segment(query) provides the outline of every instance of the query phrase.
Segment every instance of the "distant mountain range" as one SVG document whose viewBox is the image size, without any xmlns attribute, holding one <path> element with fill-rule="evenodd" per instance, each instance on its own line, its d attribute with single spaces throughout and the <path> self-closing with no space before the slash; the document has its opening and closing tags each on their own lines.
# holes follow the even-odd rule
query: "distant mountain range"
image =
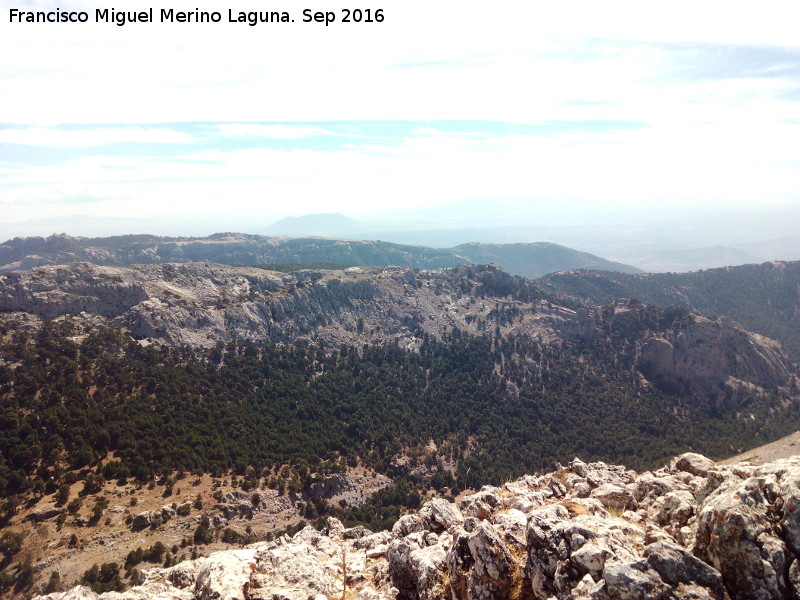
<svg viewBox="0 0 800 600">
<path fill-rule="evenodd" d="M 199 237 L 217 231 L 237 231 L 250 234 L 294 238 L 321 237 L 356 240 L 379 240 L 405 245 L 420 245 L 438 249 L 452 248 L 472 242 L 495 244 L 550 242 L 652 272 L 680 272 L 773 260 L 800 260 L 800 241 L 796 225 L 800 220 L 800 208 L 787 207 L 758 210 L 734 208 L 725 213 L 696 211 L 607 210 L 597 206 L 570 206 L 551 202 L 507 201 L 484 198 L 425 208 L 387 213 L 374 212 L 354 218 L 335 212 L 286 217 L 268 225 L 270 217 L 255 214 L 245 220 L 220 214 L 186 216 L 176 223 L 174 217 L 154 218 L 104 218 L 83 216 L 53 217 L 17 223 L 0 222 L 0 240 L 26 236 L 44 236 L 58 231 L 93 238 L 147 231 L 154 235 Z"/>
<path fill-rule="evenodd" d="M 497 264 L 511 274 L 534 278 L 547 274 L 566 270 L 565 265 L 570 264 L 583 265 L 570 268 L 592 269 L 632 274 L 643 272 L 635 267 L 604 259 L 594 255 L 551 243 L 540 242 L 536 243 L 501 244 L 467 243 L 449 249 L 459 255 L 466 256 L 470 262 L 478 264 Z"/>
<path fill-rule="evenodd" d="M 639 273 L 639 269 L 551 243 L 509 244 L 483 244 L 473 243 L 443 249 L 378 241 L 317 238 L 290 238 L 231 233 L 225 233 L 199 238 L 176 238 L 142 235 L 89 238 L 55 235 L 47 237 L 15 238 L 0 244 L 0 272 L 50 264 L 85 261 L 100 265 L 119 266 L 173 262 L 206 262 L 247 265 L 298 263 L 331 263 L 348 266 L 401 266 L 426 269 L 452 267 L 464 264 L 494 263 L 512 274 L 535 278 L 551 272 L 573 269 L 613 270 L 626 273 Z"/>
<path fill-rule="evenodd" d="M 397 266 L 424 269 L 448 268 L 466 264 L 496 264 L 509 273 L 539 279 L 536 284 L 558 297 L 571 298 L 590 306 L 607 304 L 621 298 L 635 298 L 659 307 L 680 306 L 711 317 L 721 315 L 731 318 L 750 330 L 783 343 L 795 361 L 800 357 L 800 262 L 771 262 L 684 273 L 643 274 L 633 267 L 550 243 L 506 244 L 470 243 L 443 249 L 376 241 L 317 238 L 292 238 L 226 233 L 200 238 L 183 238 L 135 235 L 100 238 L 80 238 L 63 235 L 13 239 L 0 244 L 0 272 L 30 269 L 41 265 L 85 262 L 108 266 L 173 263 L 214 263 L 245 266 L 270 265 L 279 270 L 304 264 L 317 267 L 370 266 Z"/>
<path fill-rule="evenodd" d="M 285 218 L 258 232 L 269 235 L 298 237 L 321 236 L 360 239 L 375 239 L 404 244 L 417 244 L 440 248 L 455 247 L 472 242 L 502 244 L 546 240 L 635 266 L 649 272 L 680 272 L 773 260 L 800 260 L 800 238 L 777 226 L 775 215 L 742 215 L 735 213 L 711 220 L 707 215 L 695 215 L 690 219 L 667 216 L 598 213 L 594 216 L 574 212 L 556 219 L 552 216 L 555 206 L 537 206 L 537 214 L 525 213 L 522 205 L 513 208 L 521 213 L 516 224 L 492 218 L 479 219 L 476 215 L 485 211 L 485 202 L 431 208 L 415 214 L 415 218 L 400 214 L 396 220 L 383 218 L 372 221 L 359 221 L 337 213 L 320 213 Z M 798 216 L 796 211 L 783 214 L 782 222 L 789 223 Z M 508 207 L 499 205 L 498 214 L 510 213 Z M 745 224 L 750 235 L 744 235 Z M 753 236 L 759 230 L 763 237 Z"/>
</svg>

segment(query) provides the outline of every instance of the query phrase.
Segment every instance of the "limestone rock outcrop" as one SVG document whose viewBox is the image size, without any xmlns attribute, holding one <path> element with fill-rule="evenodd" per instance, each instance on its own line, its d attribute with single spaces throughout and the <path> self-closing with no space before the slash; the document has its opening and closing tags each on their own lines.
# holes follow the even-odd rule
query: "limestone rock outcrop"
<svg viewBox="0 0 800 600">
<path fill-rule="evenodd" d="M 644 378 L 667 393 L 690 399 L 706 408 L 737 408 L 752 398 L 775 392 L 786 398 L 792 385 L 794 369 L 780 343 L 748 332 L 725 318 L 714 320 L 687 313 L 679 318 L 652 321 L 655 309 L 627 299 L 605 306 L 572 308 L 544 300 L 535 283 L 512 277 L 495 266 L 470 265 L 435 271 L 419 271 L 398 267 L 355 267 L 331 270 L 313 269 L 285 273 L 252 267 L 238 267 L 206 263 L 171 263 L 108 267 L 82 262 L 0 273 L 0 325 L 33 332 L 49 320 L 64 320 L 75 326 L 76 335 L 105 326 L 121 327 L 143 343 L 209 347 L 235 340 L 292 343 L 300 340 L 355 346 L 395 343 L 407 350 L 419 349 L 425 336 L 442 337 L 456 329 L 478 336 L 494 330 L 504 335 L 524 335 L 543 343 L 579 339 L 589 344 L 613 336 L 624 340 L 631 359 Z M 431 465 L 399 457 L 391 463 L 396 472 L 422 479 L 433 474 Z M 529 357 L 517 366 L 538 377 L 542 367 Z M 518 382 L 507 380 L 508 392 L 519 393 Z M 359 500 L 351 492 L 342 498 L 349 503 Z"/>
<path fill-rule="evenodd" d="M 223 552 L 168 568 L 145 571 L 145 583 L 122 593 L 95 594 L 82 586 L 43 597 L 49 600 L 247 600 L 299 600 L 348 597 L 363 600 L 483 600 L 532 598 L 537 600 L 688 599 L 740 600 L 797 598 L 800 587 L 800 456 L 757 467 L 744 464 L 720 467 L 701 455 L 686 453 L 657 471 L 638 474 L 618 466 L 574 460 L 568 467 L 544 476 L 528 476 L 498 487 L 488 486 L 454 504 L 438 497 L 426 502 L 417 513 L 402 516 L 390 532 L 373 533 L 362 527 L 347 529 L 333 518 L 321 532 L 308 527 L 293 536 Z M 607 498 L 619 496 L 624 500 L 613 504 Z"/>
<path fill-rule="evenodd" d="M 130 267 L 102 266 L 84 262 L 61 265 L 46 265 L 29 270 L 0 273 L 0 313 L 14 317 L 17 328 L 34 327 L 37 320 L 63 319 L 90 328 L 106 325 L 126 327 L 134 336 L 171 345 L 212 346 L 232 339 L 289 342 L 308 339 L 360 345 L 397 341 L 406 349 L 419 346 L 419 329 L 438 337 L 455 327 L 479 334 L 478 323 L 519 303 L 503 296 L 492 297 L 490 290 L 482 304 L 471 303 L 458 287 L 468 280 L 475 289 L 483 289 L 486 274 L 503 273 L 498 267 L 462 267 L 449 271 L 416 272 L 398 267 L 356 267 L 339 270 L 304 270 L 286 273 L 251 267 L 240 267 L 203 263 L 134 265 Z M 545 307 L 531 301 L 526 308 L 544 313 L 525 325 L 526 332 L 543 339 L 555 338 L 557 329 L 578 318 L 574 311 Z M 531 285 L 513 280 L 516 285 Z"/>
<path fill-rule="evenodd" d="M 737 400 L 749 397 L 765 390 L 790 385 L 792 381 L 793 365 L 784 348 L 776 341 L 745 330 L 738 324 L 725 317 L 710 318 L 681 309 L 665 309 L 656 320 L 654 308 L 636 300 L 620 299 L 598 309 L 601 314 L 601 326 L 612 334 L 636 341 L 637 349 L 634 357 L 637 370 L 651 383 L 665 392 L 694 400 L 705 407 L 717 409 L 738 408 Z"/>
<path fill-rule="evenodd" d="M 746 331 L 726 319 L 713 320 L 697 316 L 682 327 L 646 341 L 641 350 L 638 367 L 645 376 L 672 390 L 707 397 L 716 398 L 750 385 L 767 388 L 785 384 L 790 380 L 791 365 L 781 347 L 773 341 Z"/>
</svg>

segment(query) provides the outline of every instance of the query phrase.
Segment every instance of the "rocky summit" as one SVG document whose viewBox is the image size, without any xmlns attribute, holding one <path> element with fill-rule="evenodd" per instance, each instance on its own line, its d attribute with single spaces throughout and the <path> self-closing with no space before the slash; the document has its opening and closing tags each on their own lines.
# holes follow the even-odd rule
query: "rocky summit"
<svg viewBox="0 0 800 600">
<path fill-rule="evenodd" d="M 332 517 L 321 532 L 308 527 L 293 536 L 217 553 L 165 569 L 156 568 L 143 572 L 143 583 L 124 592 L 96 594 L 83 586 L 41 597 L 50 600 L 224 600 L 316 600 L 346 598 L 362 600 L 509 599 L 687 599 L 746 600 L 800 598 L 800 455 L 756 467 L 745 463 L 721 466 L 698 454 L 685 453 L 660 470 L 641 473 L 600 462 L 587 464 L 576 458 L 568 466 L 546 475 L 526 476 L 498 487 L 487 486 L 453 504 L 439 497 L 427 501 L 417 513 L 402 516 L 390 531 L 372 532 L 362 527 L 346 529 Z"/>
</svg>

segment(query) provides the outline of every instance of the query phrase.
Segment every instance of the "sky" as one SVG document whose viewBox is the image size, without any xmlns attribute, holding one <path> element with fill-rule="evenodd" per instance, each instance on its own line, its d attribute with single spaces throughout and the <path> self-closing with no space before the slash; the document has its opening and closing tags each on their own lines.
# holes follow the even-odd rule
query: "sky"
<svg viewBox="0 0 800 600">
<path fill-rule="evenodd" d="M 165 3 L 0 0 L 0 232 L 77 234 L 141 232 L 202 235 L 222 230 L 257 232 L 281 217 L 333 211 L 364 220 L 419 214 L 435 206 L 441 214 L 468 206 L 479 222 L 518 224 L 536 219 L 540 211 L 571 217 L 601 211 L 665 212 L 775 210 L 800 207 L 800 43 L 794 2 L 590 2 L 382 0 L 365 6 L 382 11 L 383 22 L 343 23 L 343 10 L 357 5 L 344 2 L 253 1 Z M 44 10 L 87 11 L 88 23 L 11 23 L 11 10 Z M 229 23 L 228 8 L 237 13 L 267 9 L 288 12 L 294 23 Z M 155 23 L 95 23 L 95 10 L 141 11 L 153 7 Z M 160 10 L 192 11 L 220 11 L 220 23 L 160 23 Z M 335 23 L 303 22 L 303 10 L 332 12 Z"/>
</svg>

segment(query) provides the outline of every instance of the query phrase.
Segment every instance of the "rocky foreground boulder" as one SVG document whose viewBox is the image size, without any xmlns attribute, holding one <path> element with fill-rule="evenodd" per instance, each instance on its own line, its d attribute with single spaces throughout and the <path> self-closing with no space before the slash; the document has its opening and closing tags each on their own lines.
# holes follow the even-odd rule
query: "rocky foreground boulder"
<svg viewBox="0 0 800 600">
<path fill-rule="evenodd" d="M 347 529 L 336 519 L 329 519 L 325 530 L 304 529 L 294 536 L 223 552 L 168 568 L 145 571 L 145 583 L 126 592 L 97 595 L 83 587 L 44 596 L 49 600 L 234 600 L 316 600 L 345 598 L 359 600 L 622 599 L 800 599 L 800 455 L 761 466 L 719 466 L 701 455 L 684 454 L 660 470 L 638 474 L 619 466 L 573 460 L 569 466 L 544 476 L 527 476 L 499 487 L 486 487 L 454 504 L 438 497 L 428 501 L 417 513 L 403 516 L 390 531 L 374 533 L 362 527 Z"/>
</svg>

